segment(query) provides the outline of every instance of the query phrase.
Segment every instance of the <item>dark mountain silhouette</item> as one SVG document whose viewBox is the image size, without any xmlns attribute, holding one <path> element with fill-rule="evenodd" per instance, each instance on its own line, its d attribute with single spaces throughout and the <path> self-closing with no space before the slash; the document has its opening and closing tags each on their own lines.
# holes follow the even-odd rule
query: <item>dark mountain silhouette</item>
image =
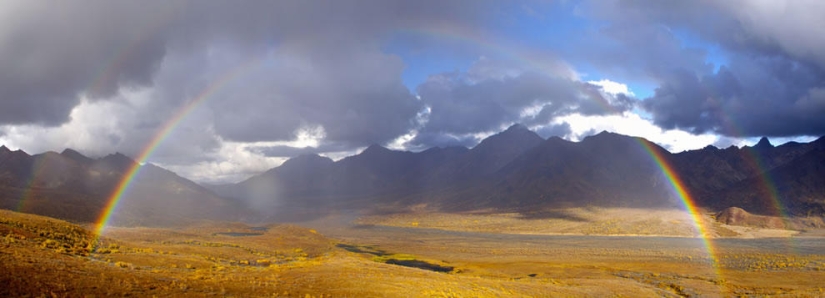
<svg viewBox="0 0 825 298">
<path fill-rule="evenodd" d="M 793 142 L 774 147 L 766 137 L 752 147 L 719 149 L 711 146 L 702 149 L 673 154 L 645 139 L 604 132 L 586 138 L 580 142 L 571 142 L 555 137 L 545 140 L 523 126 L 515 125 L 482 141 L 474 148 L 434 148 L 416 153 L 391 150 L 377 145 L 370 146 L 361 153 L 335 162 L 317 155 L 297 157 L 272 170 L 234 185 L 212 187 L 225 195 L 261 206 L 269 204 L 285 207 L 375 208 L 385 206 L 400 208 L 423 204 L 446 211 L 492 210 L 521 212 L 527 214 L 549 207 L 598 206 L 620 206 L 653 208 L 679 206 L 681 202 L 645 147 L 658 151 L 684 181 L 687 188 L 699 205 L 710 210 L 719 210 L 734 206 L 742 207 L 752 213 L 770 215 L 774 206 L 766 203 L 770 198 L 756 186 L 768 175 L 775 181 L 788 212 L 793 214 L 824 213 L 825 199 L 825 171 L 822 167 L 823 139 L 805 144 Z"/>
<path fill-rule="evenodd" d="M 528 210 L 539 207 L 584 206 L 588 205 L 609 206 L 661 207 L 678 203 L 671 198 L 660 171 L 640 143 L 648 141 L 606 132 L 602 132 L 576 143 L 563 140 L 557 137 L 548 139 L 539 146 L 521 155 L 499 172 L 490 185 L 495 186 L 486 192 L 490 207 L 501 208 L 511 207 L 517 210 Z M 665 151 L 656 145 L 650 144 L 658 150 Z"/>
<path fill-rule="evenodd" d="M 72 149 L 66 149 L 59 154 L 74 161 L 82 164 L 90 164 L 95 161 L 94 160 L 90 158 L 85 156 L 78 152 Z"/>
<path fill-rule="evenodd" d="M 779 192 L 779 199 L 790 213 L 800 215 L 811 213 L 823 214 L 822 206 L 825 206 L 825 189 L 821 185 L 825 184 L 825 168 L 815 166 L 823 162 L 818 154 L 825 149 L 825 138 L 821 138 L 813 142 L 804 144 L 793 142 L 774 147 L 767 138 L 762 138 L 756 145 L 749 147 L 720 149 L 710 146 L 700 150 L 688 151 L 673 155 L 674 164 L 690 190 L 704 206 L 717 210 L 733 207 L 741 207 L 750 212 L 765 215 L 779 215 L 773 187 Z"/>
<path fill-rule="evenodd" d="M 85 222 L 96 220 L 123 176 L 133 167 L 140 167 L 139 173 L 130 186 L 115 218 L 119 223 L 149 225 L 204 219 L 276 219 L 298 208 L 306 210 L 366 209 L 388 211 L 401 211 L 417 206 L 446 211 L 465 211 L 482 210 L 516 212 L 531 216 L 556 207 L 618 206 L 653 208 L 680 206 L 679 198 L 647 150 L 655 150 L 673 167 L 699 206 L 714 211 L 738 206 L 755 215 L 774 215 L 778 213 L 776 199 L 787 213 L 804 216 L 825 214 L 825 137 L 810 143 L 788 143 L 774 147 L 766 137 L 752 147 L 706 148 L 673 154 L 645 139 L 604 132 L 575 143 L 556 137 L 545 140 L 523 126 L 515 125 L 502 132 L 489 137 L 471 149 L 461 147 L 433 148 L 420 152 L 395 151 L 374 144 L 358 154 L 336 161 L 314 154 L 302 155 L 288 160 L 280 166 L 236 184 L 203 187 L 160 167 L 150 164 L 140 166 L 120 152 L 93 160 L 71 149 L 34 155 L 0 146 L 0 207 Z"/>
<path fill-rule="evenodd" d="M 150 225 L 174 224 L 201 219 L 224 219 L 237 218 L 242 207 L 217 195 L 197 184 L 159 167 L 149 164 L 141 166 L 125 155 L 117 153 L 98 159 L 91 159 L 69 148 L 59 154 L 54 152 L 30 155 L 22 151 L 11 151 L 4 147 L 0 148 L 0 207 L 81 222 L 93 222 L 98 219 L 106 205 L 110 196 L 124 176 L 134 166 L 141 168 L 121 201 L 113 219 L 115 224 Z"/>
<path fill-rule="evenodd" d="M 543 139 L 522 125 L 515 125 L 502 132 L 488 138 L 472 149 L 460 147 L 433 148 L 417 153 L 391 150 L 378 145 L 371 145 L 360 153 L 335 162 L 328 160 L 319 165 L 319 156 L 301 156 L 291 159 L 278 167 L 234 185 L 209 186 L 222 195 L 239 199 L 253 205 L 281 206 L 285 204 L 296 206 L 323 206 L 321 204 L 343 204 L 349 207 L 366 207 L 375 205 L 376 200 L 385 203 L 400 201 L 411 203 L 432 195 L 475 184 L 490 176 L 517 156 L 541 143 Z"/>
<path fill-rule="evenodd" d="M 737 206 L 763 214 L 772 215 L 782 215 L 783 211 L 798 215 L 825 214 L 825 149 L 819 148 L 814 148 L 801 156 L 788 162 L 771 169 L 759 176 L 751 177 L 735 183 L 716 196 L 712 204 L 718 208 Z M 779 210 L 780 206 L 787 210 Z"/>
<path fill-rule="evenodd" d="M 484 140 L 470 150 L 466 157 L 459 161 L 456 165 L 460 175 L 466 176 L 487 175 L 499 170 L 518 156 L 543 142 L 542 138 L 522 125 L 517 124 L 510 127 L 503 132 L 494 135 Z M 449 168 L 454 165 L 448 165 Z"/>
</svg>

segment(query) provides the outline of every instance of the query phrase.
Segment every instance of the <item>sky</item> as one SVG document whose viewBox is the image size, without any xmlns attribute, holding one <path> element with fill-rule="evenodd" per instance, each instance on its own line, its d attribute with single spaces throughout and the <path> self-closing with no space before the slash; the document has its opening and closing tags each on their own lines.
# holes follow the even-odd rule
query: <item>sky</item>
<svg viewBox="0 0 825 298">
<path fill-rule="evenodd" d="M 777 145 L 791 140 L 808 141 L 825 134 L 825 22 L 825 0 L 636 1 L 632 0 L 502 1 L 493 0 L 417 1 L 386 0 L 294 1 L 115 1 L 105 0 L 47 1 L 8 0 L 0 2 L 0 144 L 34 153 L 72 148 L 94 158 L 117 152 L 136 157 L 167 127 L 172 129 L 146 160 L 204 184 L 237 182 L 275 166 L 298 154 L 317 153 L 335 159 L 354 154 L 373 143 L 399 150 L 419 151 L 434 146 L 471 146 L 517 122 L 525 125 L 543 137 L 558 136 L 575 142 L 603 130 L 646 138 L 673 152 L 703 148 L 751 145 L 764 135 Z"/>
</svg>

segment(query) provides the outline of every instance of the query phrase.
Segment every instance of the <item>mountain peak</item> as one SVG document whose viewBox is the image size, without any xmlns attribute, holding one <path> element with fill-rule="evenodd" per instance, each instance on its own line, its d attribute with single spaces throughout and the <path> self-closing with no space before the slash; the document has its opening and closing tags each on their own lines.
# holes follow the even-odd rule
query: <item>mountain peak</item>
<svg viewBox="0 0 825 298">
<path fill-rule="evenodd" d="M 4 145 L 1 145 L 3 146 L 0 146 L 0 152 L 4 152 L 7 153 L 12 151 L 9 149 Z"/>
<path fill-rule="evenodd" d="M 610 140 L 619 137 L 625 137 L 622 135 L 603 130 L 597 134 L 592 135 L 585 137 L 582 141 L 605 140 Z"/>
<path fill-rule="evenodd" d="M 330 158 L 324 157 L 317 154 L 312 153 L 310 154 L 303 154 L 289 159 L 284 162 L 281 167 L 287 166 L 286 167 L 302 165 L 311 165 L 315 166 L 320 165 L 325 165 L 335 163 Z"/>
<path fill-rule="evenodd" d="M 391 151 L 391 150 L 380 145 L 377 144 L 373 144 L 369 146 L 360 154 L 365 154 L 370 153 L 368 154 L 383 152 L 387 152 Z"/>
<path fill-rule="evenodd" d="M 530 131 L 527 127 L 522 124 L 518 123 L 515 123 L 506 129 L 505 131 Z"/>
<path fill-rule="evenodd" d="M 767 137 L 762 137 L 757 144 L 752 147 L 755 149 L 767 149 L 775 147 L 770 143 L 770 142 Z"/>
<path fill-rule="evenodd" d="M 72 149 L 67 148 L 61 152 L 60 155 L 73 160 L 77 162 L 84 163 L 89 163 L 93 161 L 92 159 L 87 157 L 80 153 Z"/>
<path fill-rule="evenodd" d="M 498 150 L 493 148 L 501 147 L 524 146 L 524 150 L 532 147 L 544 141 L 540 136 L 523 125 L 519 124 L 514 124 L 506 130 L 491 136 L 483 140 L 471 150 L 473 151 Z"/>
<path fill-rule="evenodd" d="M 119 152 L 108 155 L 99 160 L 101 163 L 108 164 L 122 170 L 126 170 L 127 168 L 132 166 L 137 163 L 137 162 L 125 155 Z"/>
</svg>

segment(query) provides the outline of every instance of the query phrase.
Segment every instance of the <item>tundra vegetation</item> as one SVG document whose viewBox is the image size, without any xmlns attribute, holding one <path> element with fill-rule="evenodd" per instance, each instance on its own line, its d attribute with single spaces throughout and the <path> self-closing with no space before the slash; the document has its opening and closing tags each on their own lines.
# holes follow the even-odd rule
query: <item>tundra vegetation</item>
<svg viewBox="0 0 825 298">
<path fill-rule="evenodd" d="M 317 230 L 286 224 L 275 224 L 256 227 L 238 223 L 207 222 L 180 228 L 109 228 L 104 237 L 98 239 L 88 227 L 51 218 L 0 210 L 0 284 L 0 296 L 72 296 L 80 294 L 103 296 L 227 296 L 334 297 L 422 296 L 427 297 L 564 296 L 602 296 L 650 297 L 766 295 L 811 296 L 825 295 L 821 281 L 825 279 L 825 253 L 792 253 L 749 247 L 720 247 L 714 259 L 700 246 L 662 248 L 631 245 L 600 247 L 560 238 L 558 245 L 538 245 L 534 240 L 514 241 L 510 238 L 482 237 L 450 233 L 412 234 L 404 230 L 428 230 L 419 228 L 396 228 L 392 230 L 320 226 Z"/>
</svg>

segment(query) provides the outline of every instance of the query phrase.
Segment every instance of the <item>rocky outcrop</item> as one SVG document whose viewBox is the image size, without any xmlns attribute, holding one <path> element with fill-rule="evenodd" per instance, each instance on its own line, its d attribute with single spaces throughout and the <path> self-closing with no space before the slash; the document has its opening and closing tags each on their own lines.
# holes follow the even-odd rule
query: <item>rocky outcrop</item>
<svg viewBox="0 0 825 298">
<path fill-rule="evenodd" d="M 738 207 L 729 207 L 716 214 L 716 220 L 721 223 L 729 225 L 754 227 L 780 229 L 790 228 L 788 223 L 783 219 L 779 217 L 771 216 L 754 215 Z"/>
</svg>

